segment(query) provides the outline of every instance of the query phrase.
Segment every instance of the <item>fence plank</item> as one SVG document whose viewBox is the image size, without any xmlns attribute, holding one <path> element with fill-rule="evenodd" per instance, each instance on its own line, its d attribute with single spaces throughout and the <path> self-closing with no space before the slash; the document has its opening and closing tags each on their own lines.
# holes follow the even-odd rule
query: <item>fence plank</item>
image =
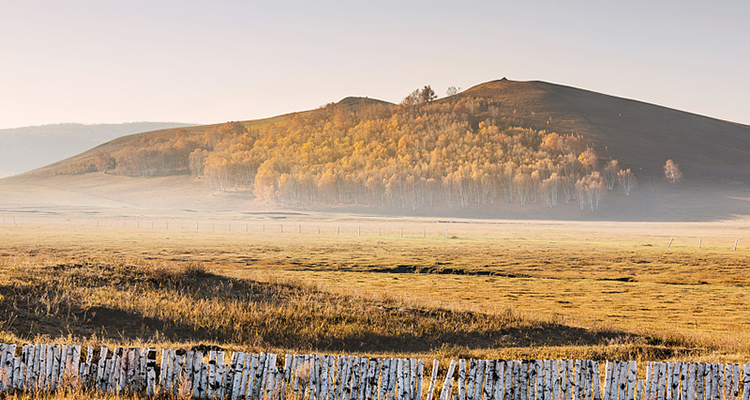
<svg viewBox="0 0 750 400">
<path fill-rule="evenodd" d="M 569 391 L 568 380 L 568 370 L 567 366 L 568 364 L 568 360 L 560 360 L 560 395 L 559 400 L 568 400 Z"/>
<path fill-rule="evenodd" d="M 45 346 L 41 344 L 37 344 L 36 346 L 34 362 L 32 373 L 32 378 L 29 389 L 32 390 L 37 390 L 41 389 L 40 381 L 43 382 L 44 375 L 44 371 L 46 370 L 45 360 L 45 356 L 46 350 Z"/>
<path fill-rule="evenodd" d="M 658 386 L 657 391 L 658 395 L 658 400 L 665 400 L 666 384 L 666 363 L 660 362 L 658 365 Z"/>
<path fill-rule="evenodd" d="M 458 359 L 458 400 L 466 400 L 466 380 L 467 376 L 466 363 L 466 359 Z"/>
<path fill-rule="evenodd" d="M 725 382 L 725 363 L 717 363 L 715 370 L 715 381 L 714 400 L 724 400 Z"/>
<path fill-rule="evenodd" d="M 527 400 L 531 397 L 533 400 L 534 387 L 536 380 L 536 371 L 533 362 L 529 362 L 528 360 L 521 361 L 519 372 L 519 385 L 514 390 L 518 391 L 522 400 Z M 531 385 L 530 393 L 529 390 L 529 385 Z"/>
<path fill-rule="evenodd" d="M 216 386 L 214 390 L 217 398 L 224 399 L 226 394 L 225 390 L 227 385 L 227 380 L 229 367 L 226 363 L 226 351 L 217 351 L 217 364 L 216 379 L 215 384 Z"/>
<path fill-rule="evenodd" d="M 494 390 L 494 395 L 492 400 L 503 400 L 504 382 L 504 377 L 505 361 L 497 359 L 499 360 L 495 360 L 495 367 Z"/>
<path fill-rule="evenodd" d="M 544 399 L 552 399 L 552 367 L 551 360 L 544 360 Z"/>
<path fill-rule="evenodd" d="M 106 361 L 108 353 L 108 347 L 101 347 L 100 352 L 99 359 L 97 365 L 97 370 L 96 385 L 97 389 L 101 390 L 106 391 L 105 384 L 105 371 Z M 47 355 L 46 361 L 49 361 L 49 352 Z M 48 363 L 47 368 L 51 368 L 51 363 Z"/>
<path fill-rule="evenodd" d="M 660 364 L 657 362 L 652 362 L 651 374 L 650 379 L 650 388 L 648 389 L 649 399 L 647 400 L 658 400 L 658 395 L 659 389 L 658 391 L 659 383 L 658 385 L 659 378 Z"/>
<path fill-rule="evenodd" d="M 145 366 L 146 374 L 146 391 L 149 397 L 155 394 L 156 373 L 155 369 L 156 365 L 156 349 L 150 348 L 148 349 L 144 349 L 146 352 L 146 362 Z"/>
<path fill-rule="evenodd" d="M 417 382 L 416 393 L 413 400 L 422 400 L 423 396 L 423 388 L 424 366 L 424 360 L 420 358 L 417 362 Z"/>
<path fill-rule="evenodd" d="M 528 384 L 528 397 L 532 399 L 537 398 L 542 398 L 543 392 L 544 377 L 543 364 L 543 360 L 536 360 L 529 363 L 528 376 L 529 381 Z M 525 386 L 520 389 L 525 389 Z"/>
<path fill-rule="evenodd" d="M 682 362 L 680 370 L 680 395 L 679 400 L 687 400 L 688 396 L 688 392 L 687 388 L 688 384 L 689 363 Z"/>
<path fill-rule="evenodd" d="M 456 360 L 452 360 L 447 371 L 443 386 L 439 400 L 447 400 L 451 398 L 452 389 L 453 383 L 453 376 L 456 365 Z M 746 370 L 750 370 L 747 366 L 746 365 Z"/>
<path fill-rule="evenodd" d="M 551 365 L 550 366 L 551 370 L 551 374 L 550 378 L 552 387 L 551 395 L 551 399 L 555 400 L 561 398 L 560 391 L 560 371 L 559 369 L 561 360 L 556 359 L 551 361 Z"/>
<path fill-rule="evenodd" d="M 477 360 L 472 358 L 469 361 L 469 365 L 467 370 L 465 383 L 466 385 L 466 400 L 474 400 L 474 392 L 475 378 L 477 366 Z"/>
<path fill-rule="evenodd" d="M 733 367 L 734 371 L 733 376 L 734 385 L 730 400 L 738 399 L 740 386 L 741 380 L 740 382 L 741 372 L 740 365 L 736 364 Z M 746 377 L 745 382 L 750 383 L 750 377 Z M 745 393 L 750 392 L 750 390 L 745 389 Z M 746 369 L 747 371 L 747 366 Z"/>
<path fill-rule="evenodd" d="M 372 400 L 376 389 L 377 389 L 377 383 L 376 370 L 378 363 L 376 359 L 369 359 L 367 365 L 365 376 L 364 400 Z"/>
<path fill-rule="evenodd" d="M 477 369 L 474 375 L 474 399 L 478 400 L 482 400 L 482 396 L 484 383 L 484 371 L 487 365 L 487 361 L 483 360 L 477 360 Z"/>
<path fill-rule="evenodd" d="M 689 363 L 688 368 L 688 392 L 687 399 L 696 399 L 697 379 L 697 363 Z"/>
<path fill-rule="evenodd" d="M 704 395 L 705 373 L 704 375 L 705 368 L 705 364 L 701 363 L 697 363 L 696 368 L 696 374 L 695 393 L 697 400 L 704 400 Z"/>
<path fill-rule="evenodd" d="M 351 375 L 352 379 L 351 392 L 351 400 L 358 400 L 359 396 L 360 388 L 360 383 L 361 371 L 360 367 L 361 363 L 361 357 L 355 356 L 352 364 L 352 368 Z"/>
<path fill-rule="evenodd" d="M 192 394 L 194 398 L 200 398 L 201 394 L 203 390 L 201 386 L 202 384 L 201 377 L 203 366 L 203 353 L 200 351 L 195 351 L 193 356 L 192 375 L 193 378 L 192 383 Z"/>
<path fill-rule="evenodd" d="M 47 366 L 47 345 L 43 344 L 38 345 L 39 361 L 39 365 L 37 371 L 37 376 L 35 384 L 34 390 L 43 390 L 45 386 L 45 382 Z"/>
<path fill-rule="evenodd" d="M 669 392 L 670 390 L 669 399 L 672 400 L 679 400 L 679 393 L 680 377 L 682 368 L 682 364 L 683 363 L 679 362 L 672 363 L 672 369 L 671 374 Z"/>
<path fill-rule="evenodd" d="M 626 400 L 626 394 L 628 387 L 628 363 L 623 361 L 624 362 L 619 362 L 619 369 L 620 373 L 619 378 L 618 398 L 621 400 Z"/>
<path fill-rule="evenodd" d="M 611 398 L 612 387 L 612 383 L 614 364 L 612 361 L 606 361 L 605 368 L 605 372 L 604 395 L 604 400 L 610 400 Z"/>
<path fill-rule="evenodd" d="M 246 398 L 248 383 L 253 356 L 255 354 L 249 353 L 244 353 L 244 359 L 243 363 L 240 367 L 240 381 L 238 389 L 238 399 L 242 399 Z"/>
<path fill-rule="evenodd" d="M 573 400 L 585 400 L 586 378 L 586 365 L 585 360 L 576 360 L 575 363 L 576 372 L 575 370 L 576 381 L 576 385 Z"/>
<path fill-rule="evenodd" d="M 631 360 L 628 364 L 627 386 L 628 384 L 626 395 L 626 400 L 634 400 L 635 396 L 637 379 L 637 362 Z"/>
<path fill-rule="evenodd" d="M 24 375 L 22 371 L 26 370 L 25 369 L 25 364 L 22 370 L 22 357 L 18 356 L 14 356 L 12 359 L 12 381 L 11 385 L 12 389 L 16 390 L 20 389 Z M 26 353 L 28 353 L 28 347 L 27 345 Z"/>
<path fill-rule="evenodd" d="M 394 358 L 390 358 L 389 382 L 387 394 L 393 397 L 397 396 L 396 395 L 396 389 L 398 373 L 398 359 Z"/>
<path fill-rule="evenodd" d="M 513 361 L 506 360 L 505 363 L 505 379 L 503 383 L 503 400 L 513 400 Z"/>
<path fill-rule="evenodd" d="M 644 391 L 646 386 L 643 379 L 638 379 L 637 382 L 637 389 L 636 400 L 642 400 L 646 397 Z"/>
<path fill-rule="evenodd" d="M 199 398 L 204 399 L 208 398 L 209 382 L 209 363 L 202 363 L 201 365 L 199 393 Z"/>
</svg>

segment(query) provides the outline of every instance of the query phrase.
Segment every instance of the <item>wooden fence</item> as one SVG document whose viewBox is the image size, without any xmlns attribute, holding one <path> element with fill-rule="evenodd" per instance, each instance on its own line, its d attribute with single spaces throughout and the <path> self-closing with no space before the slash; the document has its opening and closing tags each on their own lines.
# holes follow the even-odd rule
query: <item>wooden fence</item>
<svg viewBox="0 0 750 400">
<path fill-rule="evenodd" d="M 262 400 L 295 398 L 317 400 L 650 400 L 750 400 L 750 365 L 724 364 L 648 362 L 644 379 L 638 379 L 638 366 L 635 361 L 605 362 L 603 381 L 600 364 L 590 360 L 452 360 L 438 381 L 439 360 L 433 360 L 431 373 L 426 382 L 424 359 L 374 358 L 312 354 L 304 355 L 286 355 L 282 367 L 278 367 L 277 354 L 233 352 L 229 360 L 224 351 L 202 351 L 163 349 L 157 362 L 157 350 L 153 348 L 87 348 L 85 352 L 77 345 L 1 344 L 0 352 L 0 391 L 33 390 L 51 392 L 66 387 L 81 388 L 119 394 L 131 392 L 153 395 L 161 393 L 188 394 L 201 399 Z"/>
</svg>

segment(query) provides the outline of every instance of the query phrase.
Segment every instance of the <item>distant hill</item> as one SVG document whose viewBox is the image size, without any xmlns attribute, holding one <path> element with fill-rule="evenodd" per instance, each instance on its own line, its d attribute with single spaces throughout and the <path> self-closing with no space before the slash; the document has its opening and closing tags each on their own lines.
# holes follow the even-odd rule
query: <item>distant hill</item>
<svg viewBox="0 0 750 400">
<path fill-rule="evenodd" d="M 478 85 L 450 97 L 413 105 L 396 104 L 364 97 L 350 97 L 314 110 L 257 120 L 159 130 L 121 137 L 74 156 L 12 179 L 13 186 L 29 183 L 62 191 L 78 186 L 77 197 L 83 193 L 116 202 L 146 206 L 180 207 L 191 199 L 189 207 L 201 207 L 201 196 L 209 196 L 213 209 L 223 209 L 222 198 L 246 208 L 251 205 L 279 208 L 335 208 L 380 213 L 401 213 L 559 219 L 600 218 L 644 220 L 704 220 L 750 214 L 750 127 L 658 106 L 566 86 L 537 81 L 521 82 L 504 79 Z M 615 185 L 600 204 L 595 192 L 603 183 L 609 161 L 619 160 L 618 170 L 631 170 L 640 186 L 628 197 Z M 662 167 L 669 158 L 679 164 L 685 180 L 679 185 L 667 184 Z M 580 218 L 582 208 L 594 210 L 595 201 L 597 213 Z M 154 195 L 138 197 L 139 185 Z M 169 199 L 167 193 L 181 193 L 179 198 Z M 102 167 L 107 173 L 91 174 Z"/>
<path fill-rule="evenodd" d="M 190 126 L 190 124 L 161 122 L 135 122 L 119 124 L 95 124 L 91 125 L 71 123 L 34 126 L 0 130 L 0 177 L 10 176 L 26 172 L 55 162 L 76 155 L 100 144 L 122 136 L 161 129 Z"/>
</svg>

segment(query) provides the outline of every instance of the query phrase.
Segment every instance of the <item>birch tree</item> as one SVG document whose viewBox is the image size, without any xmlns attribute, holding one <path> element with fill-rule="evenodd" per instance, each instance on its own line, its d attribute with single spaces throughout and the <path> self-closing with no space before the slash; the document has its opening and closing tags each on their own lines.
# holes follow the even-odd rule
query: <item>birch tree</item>
<svg viewBox="0 0 750 400">
<path fill-rule="evenodd" d="M 620 170 L 618 174 L 618 181 L 620 185 L 623 189 L 627 197 L 633 188 L 637 186 L 637 179 L 632 173 L 630 169 L 625 170 Z"/>
</svg>

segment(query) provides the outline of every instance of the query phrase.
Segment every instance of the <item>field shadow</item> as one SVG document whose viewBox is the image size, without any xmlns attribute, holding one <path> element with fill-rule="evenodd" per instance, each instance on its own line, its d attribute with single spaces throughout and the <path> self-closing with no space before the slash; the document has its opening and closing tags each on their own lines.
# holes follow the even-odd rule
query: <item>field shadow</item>
<svg viewBox="0 0 750 400">
<path fill-rule="evenodd" d="M 292 349 L 303 351 L 429 352 L 448 346 L 475 349 L 539 346 L 596 345 L 633 336 L 625 332 L 610 330 L 590 330 L 554 322 L 527 319 L 509 310 L 505 313 L 491 314 L 435 308 L 414 309 L 394 300 L 374 300 L 322 291 L 302 283 L 266 282 L 231 278 L 211 273 L 194 264 L 170 269 L 82 263 L 44 268 L 42 276 L 28 276 L 22 283 L 0 284 L 0 311 L 5 321 L 2 329 L 29 340 L 42 335 L 53 337 L 88 337 L 95 335 L 101 339 L 117 341 L 172 341 L 186 343 L 207 342 Z M 114 291 L 159 291 L 192 299 L 188 306 L 212 305 L 213 317 L 226 323 L 204 325 L 179 315 L 147 313 L 143 311 L 95 304 L 95 299 L 78 299 L 74 293 L 77 286 L 110 288 Z"/>
</svg>

